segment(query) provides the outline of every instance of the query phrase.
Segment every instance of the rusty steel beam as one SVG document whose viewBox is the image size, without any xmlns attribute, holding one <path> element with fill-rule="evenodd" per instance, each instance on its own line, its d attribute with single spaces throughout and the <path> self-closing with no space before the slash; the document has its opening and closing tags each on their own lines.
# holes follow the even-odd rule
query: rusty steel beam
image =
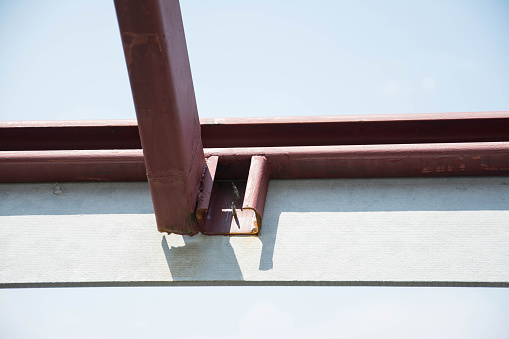
<svg viewBox="0 0 509 339">
<path fill-rule="evenodd" d="M 274 179 L 382 177 L 476 176 L 509 175 L 509 142 L 483 143 L 376 145 L 286 147 L 265 148 L 205 149 L 205 157 L 218 156 L 217 169 L 214 180 L 244 180 L 248 177 L 252 156 L 264 156 L 267 160 L 270 171 L 270 177 Z M 95 151 L 46 151 L 0 152 L 0 182 L 38 182 L 116 180 L 120 181 L 145 180 L 143 166 L 143 156 L 141 150 L 97 150 Z"/>
<path fill-rule="evenodd" d="M 196 201 L 205 164 L 199 121 L 180 8 L 178 0 L 115 0 L 115 4 L 137 117 L 140 137 L 158 229 L 163 232 L 191 235 L 199 232 L 195 214 Z"/>
<path fill-rule="evenodd" d="M 439 143 L 450 142 L 488 142 L 509 141 L 509 112 L 478 112 L 476 113 L 446 113 L 434 114 L 307 117 L 250 118 L 201 119 L 201 134 L 204 148 L 309 146 L 332 145 L 378 144 Z M 21 150 L 55 150 L 134 149 L 141 148 L 136 119 L 112 121 L 65 121 L 29 122 L 0 122 L 0 151 Z"/>
</svg>

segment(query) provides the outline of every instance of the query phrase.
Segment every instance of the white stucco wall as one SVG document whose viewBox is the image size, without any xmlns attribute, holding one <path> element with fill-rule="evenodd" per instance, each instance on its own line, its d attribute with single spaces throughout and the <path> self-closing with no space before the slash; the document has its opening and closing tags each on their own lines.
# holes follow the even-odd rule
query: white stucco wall
<svg viewBox="0 0 509 339">
<path fill-rule="evenodd" d="M 0 184 L 0 287 L 22 286 L 95 285 L 237 284 L 440 285 L 509 286 L 509 177 L 477 178 L 276 180 L 270 182 L 261 234 L 257 237 L 194 236 L 190 237 L 157 233 L 147 183 L 60 183 L 63 194 L 53 194 L 55 183 L 39 184 Z"/>
</svg>

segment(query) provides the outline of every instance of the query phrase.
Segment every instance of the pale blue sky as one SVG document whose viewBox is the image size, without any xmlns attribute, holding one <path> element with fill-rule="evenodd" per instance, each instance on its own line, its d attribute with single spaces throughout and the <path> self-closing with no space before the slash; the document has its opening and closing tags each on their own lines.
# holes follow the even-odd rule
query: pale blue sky
<svg viewBox="0 0 509 339">
<path fill-rule="evenodd" d="M 336 1 L 328 0 L 306 1 L 222 1 L 188 0 L 181 3 L 200 117 L 309 115 L 380 114 L 509 110 L 509 43 L 509 0 L 462 1 Z M 0 0 L 0 120 L 99 119 L 135 118 L 119 32 L 112 1 L 16 1 Z"/>
<path fill-rule="evenodd" d="M 0 338 L 66 338 L 124 338 L 245 339 L 280 338 L 304 339 L 315 338 L 388 338 L 449 339 L 453 338 L 472 339 L 482 338 L 505 339 L 509 337 L 507 321 L 509 310 L 509 289 L 480 288 L 309 287 L 126 287 L 122 288 L 87 288 L 0 290 Z"/>
<path fill-rule="evenodd" d="M 182 9 L 199 111 L 202 117 L 374 114 L 509 110 L 509 1 L 325 1 L 214 1 L 182 0 Z M 132 338 L 166 336 L 182 338 L 328 337 L 383 338 L 509 338 L 509 289 L 460 288 L 355 288 L 339 287 L 279 288 L 271 287 L 199 288 L 87 288 L 0 290 L 0 338 Z M 116 18 L 112 1 L 14 1 L 0 0 L 0 120 L 134 119 L 135 115 Z"/>
</svg>

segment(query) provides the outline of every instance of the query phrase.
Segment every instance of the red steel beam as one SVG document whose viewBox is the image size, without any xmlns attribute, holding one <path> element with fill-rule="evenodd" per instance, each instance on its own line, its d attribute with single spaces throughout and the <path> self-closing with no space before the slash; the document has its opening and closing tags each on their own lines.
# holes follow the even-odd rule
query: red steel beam
<svg viewBox="0 0 509 339">
<path fill-rule="evenodd" d="M 349 145 L 429 143 L 509 141 L 509 112 L 481 112 L 477 113 L 457 113 L 390 115 L 299 117 L 232 119 L 213 119 L 202 124 L 202 136 L 205 148 L 230 147 L 269 147 L 304 146 Z"/>
<path fill-rule="evenodd" d="M 261 224 L 269 182 L 271 174 L 268 161 L 265 156 L 254 156 L 251 158 L 249 174 L 246 185 L 246 189 L 242 209 L 250 209 L 255 211 L 259 224 Z"/>
<path fill-rule="evenodd" d="M 141 149 L 141 145 L 137 122 L 136 120 L 91 120 L 89 121 L 24 121 L 0 122 L 0 151 L 57 150 L 88 150 L 111 149 Z"/>
<path fill-rule="evenodd" d="M 205 164 L 199 121 L 180 8 L 178 0 L 115 0 L 115 4 L 137 117 L 140 137 L 158 229 L 163 232 L 193 235 L 199 231 L 195 216 L 196 201 Z"/>
<path fill-rule="evenodd" d="M 143 155 L 141 150 L 95 150 L 91 151 L 77 150 L 75 151 L 12 151 L 0 152 L 0 182 L 22 183 L 45 182 L 100 181 L 146 181 L 147 179 Z"/>
<path fill-rule="evenodd" d="M 198 224 L 200 229 L 203 228 L 204 223 L 207 215 L 210 203 L 215 177 L 218 161 L 218 156 L 212 156 L 206 159 L 206 166 L 203 177 L 200 191 L 197 202 L 196 211 L 196 215 Z"/>
<path fill-rule="evenodd" d="M 432 114 L 307 117 L 249 118 L 201 119 L 201 134 L 204 148 L 309 146 L 332 145 L 394 144 L 461 142 L 486 142 L 509 141 L 509 112 L 479 112 L 475 113 L 448 113 Z M 37 122 L 0 122 L 0 151 L 22 150 L 136 149 L 141 147 L 136 120 L 120 120 L 116 121 L 59 121 Z"/>
<path fill-rule="evenodd" d="M 367 145 L 327 146 L 220 149 L 206 149 L 205 156 L 219 156 L 219 166 L 227 170 L 218 171 L 216 179 L 229 179 L 245 176 L 245 166 L 249 164 L 249 159 L 253 156 L 264 156 L 270 165 L 271 178 L 284 179 L 328 178 L 396 177 L 470 176 L 495 175 L 509 175 L 509 142 L 496 142 L 492 143 L 458 143 L 424 144 Z"/>
<path fill-rule="evenodd" d="M 278 179 L 319 178 L 394 177 L 478 176 L 509 175 L 509 142 L 484 143 L 375 145 L 323 146 L 228 149 L 205 149 L 205 157 L 218 156 L 217 171 L 214 179 L 245 180 L 249 172 L 251 156 L 264 156 L 267 160 L 270 170 L 270 178 Z M 116 180 L 122 181 L 137 180 L 145 180 L 143 168 L 143 156 L 140 150 L 99 150 L 95 151 L 46 151 L 0 152 L 0 182 L 39 182 Z"/>
</svg>

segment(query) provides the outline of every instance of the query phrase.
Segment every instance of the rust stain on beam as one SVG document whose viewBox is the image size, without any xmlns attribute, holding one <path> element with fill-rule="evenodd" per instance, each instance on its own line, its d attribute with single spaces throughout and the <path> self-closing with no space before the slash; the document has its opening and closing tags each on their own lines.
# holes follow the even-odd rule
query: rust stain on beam
<svg viewBox="0 0 509 339">
<path fill-rule="evenodd" d="M 198 115 L 181 14 L 178 0 L 152 0 L 148 1 L 116 0 L 115 3 L 137 117 L 140 137 L 152 199 L 159 231 L 164 232 L 191 235 L 198 233 L 198 227 L 195 215 L 196 200 L 205 163 Z"/>
</svg>

